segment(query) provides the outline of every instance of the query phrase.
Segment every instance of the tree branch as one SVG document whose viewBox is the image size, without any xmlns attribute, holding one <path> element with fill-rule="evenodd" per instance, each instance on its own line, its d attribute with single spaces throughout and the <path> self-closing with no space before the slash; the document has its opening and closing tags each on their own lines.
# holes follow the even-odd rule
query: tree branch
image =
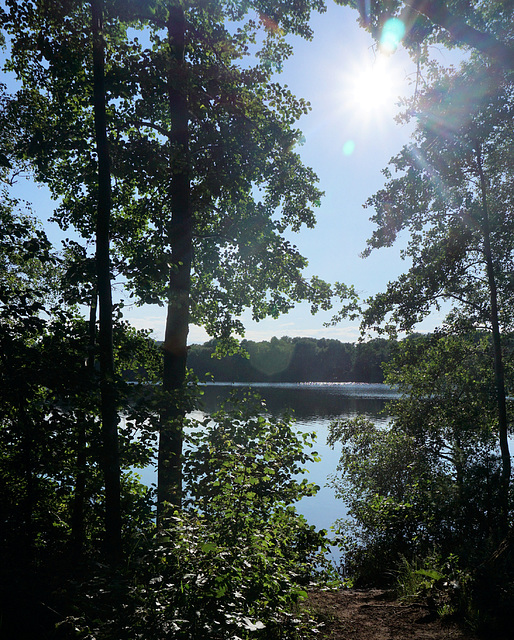
<svg viewBox="0 0 514 640">
<path fill-rule="evenodd" d="M 407 0 L 405 5 L 412 10 L 426 17 L 435 24 L 443 28 L 458 42 L 466 44 L 498 62 L 503 66 L 514 71 L 514 49 L 506 45 L 488 33 L 483 32 L 471 27 L 459 16 L 452 14 L 441 0 Z"/>
<path fill-rule="evenodd" d="M 170 131 L 163 127 L 154 123 L 141 120 L 134 120 L 128 123 L 138 127 L 147 127 L 155 130 L 162 135 L 170 139 L 172 135 Z"/>
</svg>

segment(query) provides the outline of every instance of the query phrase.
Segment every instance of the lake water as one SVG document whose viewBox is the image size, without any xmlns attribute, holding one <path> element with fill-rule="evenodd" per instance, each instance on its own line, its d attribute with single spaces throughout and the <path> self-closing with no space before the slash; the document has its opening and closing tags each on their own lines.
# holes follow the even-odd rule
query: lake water
<svg viewBox="0 0 514 640">
<path fill-rule="evenodd" d="M 252 383 L 250 387 L 265 400 L 268 412 L 273 415 L 281 415 L 288 409 L 292 410 L 298 431 L 317 433 L 315 449 L 321 457 L 320 462 L 309 465 L 307 479 L 322 487 L 316 496 L 303 499 L 297 506 L 298 511 L 304 515 L 309 522 L 317 527 L 329 530 L 334 521 L 344 515 L 344 506 L 341 501 L 336 499 L 332 488 L 326 486 L 330 475 L 334 473 L 339 459 L 340 451 L 330 448 L 327 444 L 328 428 L 331 422 L 340 419 L 352 418 L 360 415 L 370 418 L 378 424 L 386 425 L 389 419 L 385 411 L 386 402 L 397 397 L 397 393 L 386 385 L 380 384 L 346 383 Z M 250 385 L 213 383 L 204 387 L 203 405 L 206 412 L 214 411 L 235 390 L 243 391 Z"/>
<path fill-rule="evenodd" d="M 331 422 L 340 419 L 351 418 L 361 415 L 367 417 L 384 426 L 388 423 L 389 418 L 385 411 L 386 402 L 397 397 L 397 393 L 386 385 L 380 384 L 348 383 L 253 383 L 249 385 L 238 383 L 210 383 L 202 386 L 204 393 L 202 401 L 204 413 L 215 412 L 234 390 L 242 395 L 249 388 L 255 391 L 265 400 L 268 413 L 277 416 L 292 409 L 298 430 L 318 434 L 315 449 L 321 457 L 320 462 L 309 465 L 307 479 L 319 485 L 321 489 L 316 496 L 302 499 L 296 506 L 311 524 L 329 531 L 335 520 L 344 516 L 344 504 L 335 498 L 333 489 L 327 485 L 330 475 L 334 473 L 341 452 L 327 445 L 328 428 Z M 146 482 L 155 482 L 155 475 L 150 469 L 141 474 Z"/>
</svg>

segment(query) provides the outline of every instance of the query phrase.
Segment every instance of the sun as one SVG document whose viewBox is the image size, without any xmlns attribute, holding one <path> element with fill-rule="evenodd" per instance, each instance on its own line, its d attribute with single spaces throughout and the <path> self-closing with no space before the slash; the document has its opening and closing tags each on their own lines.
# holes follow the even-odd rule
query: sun
<svg viewBox="0 0 514 640">
<path fill-rule="evenodd" d="M 368 119 L 372 117 L 381 117 L 388 118 L 393 116 L 398 110 L 398 101 L 405 84 L 405 78 L 400 69 L 393 64 L 390 56 L 378 56 L 372 61 L 355 62 L 344 76 L 341 87 L 345 109 L 349 111 L 357 119 Z"/>
</svg>

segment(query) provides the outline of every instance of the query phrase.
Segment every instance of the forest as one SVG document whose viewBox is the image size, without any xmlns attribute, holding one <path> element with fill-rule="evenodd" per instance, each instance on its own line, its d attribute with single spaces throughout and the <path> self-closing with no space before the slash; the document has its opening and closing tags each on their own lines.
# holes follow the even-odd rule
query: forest
<svg viewBox="0 0 514 640">
<path fill-rule="evenodd" d="M 362 256 L 394 249 L 403 257 L 404 271 L 380 292 L 361 298 L 346 272 L 333 284 L 308 271 L 308 260 L 290 238 L 313 228 L 324 204 L 318 176 L 301 158 L 302 134 L 296 123 L 311 107 L 279 79 L 298 39 L 311 40 L 313 15 L 325 12 L 324 0 L 4 0 L 0 6 L 0 40 L 4 74 L 0 99 L 0 636 L 21 639 L 135 640 L 139 639 L 294 640 L 323 637 L 325 623 L 307 605 L 310 590 L 386 585 L 407 603 L 428 602 L 433 614 L 487 637 L 509 638 L 514 591 L 514 513 L 510 443 L 512 431 L 514 251 L 513 4 L 509 1 L 338 0 L 372 36 L 377 53 L 393 55 L 401 45 L 416 65 L 412 95 L 401 100 L 399 122 L 410 127 L 411 137 L 383 171 L 383 185 L 366 201 L 373 229 Z M 349 512 L 331 534 L 308 523 L 295 506 L 303 496 L 315 496 L 319 488 L 301 475 L 306 466 L 320 459 L 312 435 L 299 432 L 290 417 L 275 418 L 251 395 L 201 418 L 191 417 L 199 402 L 198 384 L 211 373 L 215 380 L 385 381 L 399 390 L 386 430 L 363 418 L 333 422 L 328 440 L 342 455 L 331 482 Z M 351 345 L 328 339 L 274 338 L 268 343 L 245 340 L 244 312 L 259 321 L 284 315 L 302 302 L 314 313 L 333 310 L 332 325 L 358 319 L 363 341 Z M 51 220 L 67 238 L 59 245 L 52 241 L 38 205 L 19 196 L 15 186 L 25 178 L 47 190 L 55 202 Z M 124 298 L 136 305 L 160 305 L 166 329 L 163 342 L 126 321 Z M 462 53 L 459 65 L 443 66 L 431 57 L 435 47 Z M 445 317 L 428 336 L 415 331 L 434 309 Z M 202 327 L 212 341 L 189 347 L 190 327 Z M 334 568 L 325 557 L 330 543 L 342 549 L 343 565 Z M 138 472 L 151 466 L 157 469 L 156 486 L 144 485 Z"/>
<path fill-rule="evenodd" d="M 268 341 L 255 342 L 244 339 L 240 342 L 242 353 L 220 358 L 215 356 L 217 341 L 211 341 L 201 345 L 191 345 L 188 356 L 188 365 L 196 376 L 201 380 L 209 380 L 209 374 L 214 382 L 349 382 L 382 383 L 384 379 L 382 364 L 388 362 L 396 342 L 380 338 L 362 343 L 345 343 L 332 339 L 275 337 Z"/>
</svg>

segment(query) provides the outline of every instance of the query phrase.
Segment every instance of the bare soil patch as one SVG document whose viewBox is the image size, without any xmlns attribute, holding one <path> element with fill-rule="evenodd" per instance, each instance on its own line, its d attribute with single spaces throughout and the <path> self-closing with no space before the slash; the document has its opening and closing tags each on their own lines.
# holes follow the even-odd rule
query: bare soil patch
<svg viewBox="0 0 514 640">
<path fill-rule="evenodd" d="M 445 623 L 425 606 L 416 604 L 404 604 L 394 599 L 392 592 L 378 589 L 368 589 L 364 590 L 349 589 L 335 592 L 323 591 L 309 593 L 309 605 L 325 624 L 323 631 L 324 637 L 329 640 L 476 640 L 476 636 L 452 624 Z"/>
</svg>

